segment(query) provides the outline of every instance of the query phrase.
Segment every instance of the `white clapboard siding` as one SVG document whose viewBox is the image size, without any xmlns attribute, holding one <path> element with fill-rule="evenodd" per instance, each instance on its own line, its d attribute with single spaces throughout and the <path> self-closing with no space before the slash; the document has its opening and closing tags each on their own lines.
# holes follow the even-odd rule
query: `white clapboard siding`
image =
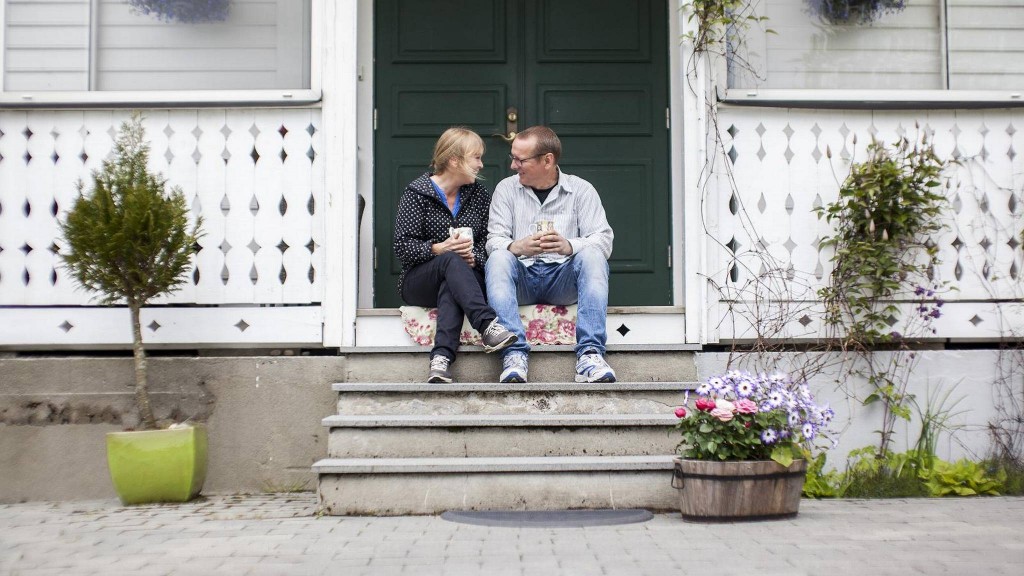
<svg viewBox="0 0 1024 576">
<path fill-rule="evenodd" d="M 85 90 L 88 84 L 89 50 L 89 0 L 6 0 L 4 45 L 5 53 L 3 89 L 11 91 L 63 90 Z"/>
<path fill-rule="evenodd" d="M 950 88 L 969 90 L 1024 90 L 1024 3 L 1020 0 L 947 0 L 949 6 L 948 19 L 950 55 Z"/>
<path fill-rule="evenodd" d="M 771 88 L 943 89 L 945 72 L 944 66 L 948 66 L 948 88 L 959 90 L 1021 90 L 1024 86 L 1024 3 L 1019 0 L 945 0 L 948 38 L 947 63 L 942 60 L 941 0 L 909 0 L 905 9 L 898 13 L 886 14 L 870 25 L 826 26 L 808 13 L 805 0 L 766 0 L 758 5 L 758 14 L 769 17 L 764 25 L 777 33 L 767 34 L 755 27 L 741 53 L 750 61 L 761 77 L 737 69 L 731 71 L 731 86 Z"/>
<path fill-rule="evenodd" d="M 251 89 L 300 88 L 309 86 L 308 56 L 310 31 L 308 0 L 233 0 L 227 21 L 190 24 L 163 22 L 153 17 L 136 14 L 121 0 L 102 0 L 99 18 L 98 87 L 102 90 Z"/>
<path fill-rule="evenodd" d="M 159 90 L 296 89 L 310 86 L 310 0 L 232 0 L 230 15 L 224 22 L 185 23 L 169 22 L 135 12 L 124 0 L 8 0 L 5 27 L 6 61 L 4 65 L 4 88 L 8 91 L 48 90 L 79 91 L 89 90 L 90 42 L 90 17 L 97 30 L 95 51 L 95 88 L 101 90 Z M 92 12 L 93 3 L 99 8 Z"/>
</svg>

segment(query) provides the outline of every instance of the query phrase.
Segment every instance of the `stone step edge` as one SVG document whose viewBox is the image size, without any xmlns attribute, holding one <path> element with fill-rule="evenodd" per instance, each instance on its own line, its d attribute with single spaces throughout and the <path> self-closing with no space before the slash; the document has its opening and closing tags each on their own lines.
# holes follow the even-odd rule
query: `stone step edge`
<svg viewBox="0 0 1024 576">
<path fill-rule="evenodd" d="M 324 418 L 321 423 L 324 427 L 335 428 L 424 427 L 601 427 L 614 426 L 618 427 L 641 426 L 674 426 L 679 420 L 673 413 L 665 414 L 616 414 L 606 415 L 584 414 L 516 414 L 480 415 L 334 415 Z"/>
<path fill-rule="evenodd" d="M 345 393 L 354 392 L 386 392 L 409 393 L 434 392 L 443 393 L 472 392 L 581 392 L 614 391 L 677 391 L 681 394 L 688 390 L 693 390 L 698 386 L 698 382 L 681 382 L 652 381 L 642 382 L 588 383 L 564 382 L 513 383 L 370 383 L 364 382 L 332 383 L 332 391 Z"/>
<path fill-rule="evenodd" d="M 319 474 L 388 474 L 397 473 L 414 474 L 437 473 L 585 472 L 608 471 L 669 471 L 673 469 L 673 455 L 653 456 L 603 456 L 518 457 L 434 458 L 366 458 L 348 459 L 328 458 L 315 462 L 311 470 Z"/>
</svg>

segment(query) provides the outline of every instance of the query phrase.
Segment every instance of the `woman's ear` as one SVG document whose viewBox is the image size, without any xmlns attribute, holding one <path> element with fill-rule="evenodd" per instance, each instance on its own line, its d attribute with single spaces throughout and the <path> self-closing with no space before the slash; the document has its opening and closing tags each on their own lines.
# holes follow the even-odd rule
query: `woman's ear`
<svg viewBox="0 0 1024 576">
<path fill-rule="evenodd" d="M 447 166 L 450 171 L 456 171 L 459 169 L 461 162 L 461 157 L 453 156 L 448 159 Z"/>
</svg>

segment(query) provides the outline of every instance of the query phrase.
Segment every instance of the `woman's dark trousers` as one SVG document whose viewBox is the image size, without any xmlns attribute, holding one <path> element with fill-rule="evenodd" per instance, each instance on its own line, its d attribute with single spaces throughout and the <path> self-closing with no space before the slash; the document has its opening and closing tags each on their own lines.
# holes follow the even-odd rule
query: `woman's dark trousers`
<svg viewBox="0 0 1024 576">
<path fill-rule="evenodd" d="M 410 305 L 437 308 L 437 330 L 431 355 L 440 354 L 454 361 L 459 344 L 464 315 L 468 317 L 471 325 L 481 334 L 496 316 L 485 300 L 485 279 L 482 265 L 471 268 L 458 254 L 447 252 L 409 270 L 403 282 L 402 299 Z"/>
</svg>

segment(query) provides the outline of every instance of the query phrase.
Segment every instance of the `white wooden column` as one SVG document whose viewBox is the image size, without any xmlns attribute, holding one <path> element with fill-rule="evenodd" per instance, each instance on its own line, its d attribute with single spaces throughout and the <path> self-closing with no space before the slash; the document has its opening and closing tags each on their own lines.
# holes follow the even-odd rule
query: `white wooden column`
<svg viewBox="0 0 1024 576">
<path fill-rule="evenodd" d="M 683 148 L 681 159 L 683 170 L 684 267 L 686 343 L 703 344 L 719 340 L 710 319 L 717 316 L 717 299 L 709 292 L 706 276 L 712 268 L 709 257 L 706 226 L 714 227 L 716 219 L 717 202 L 714 197 L 715 190 L 712 184 L 706 181 L 709 176 L 705 165 L 708 156 L 706 107 L 709 84 L 704 57 L 698 57 L 693 66 L 694 73 L 688 78 L 689 63 L 695 58 L 692 43 L 685 40 L 679 44 L 678 56 L 674 55 L 673 73 L 679 75 L 682 81 L 682 114 Z M 677 15 L 681 35 L 696 31 L 696 21 L 688 21 L 688 13 L 681 0 Z"/>
<path fill-rule="evenodd" d="M 357 146 L 356 116 L 357 104 L 357 2 L 349 0 L 324 0 L 321 13 L 314 14 L 314 19 L 323 34 L 321 73 L 323 92 L 323 117 L 325 164 L 325 193 L 327 208 L 325 217 L 326 265 L 325 293 L 323 302 L 324 316 L 324 346 L 354 346 L 358 277 L 357 239 L 358 235 Z"/>
</svg>

